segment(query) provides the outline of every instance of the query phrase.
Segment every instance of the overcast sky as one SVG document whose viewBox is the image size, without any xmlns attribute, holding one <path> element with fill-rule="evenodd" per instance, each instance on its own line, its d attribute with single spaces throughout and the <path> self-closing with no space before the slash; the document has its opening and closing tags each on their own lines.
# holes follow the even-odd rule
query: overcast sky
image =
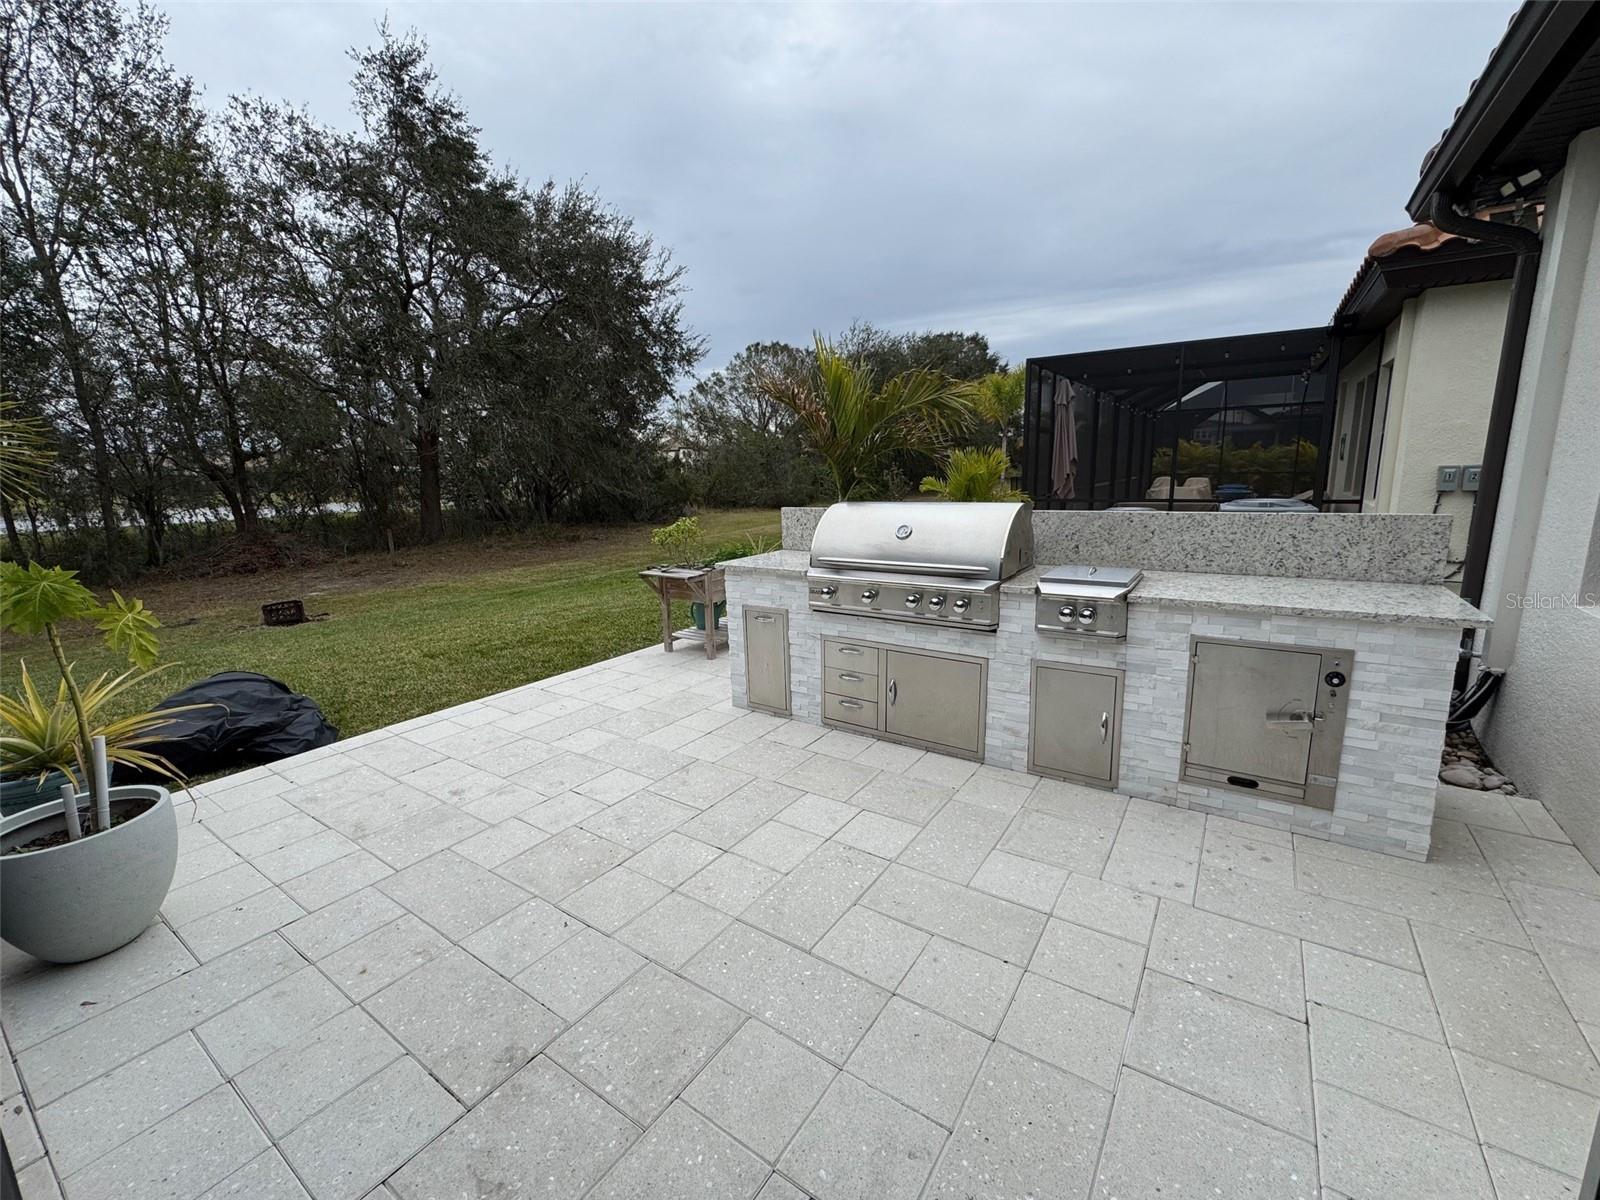
<svg viewBox="0 0 1600 1200">
<path fill-rule="evenodd" d="M 347 47 L 370 42 L 382 14 L 427 36 L 442 81 L 462 99 L 495 159 L 533 181 L 582 179 L 630 216 L 687 268 L 686 319 L 708 342 L 707 370 L 753 340 L 803 341 L 863 319 L 895 329 L 950 328 L 982 331 L 1005 358 L 1325 323 L 1373 236 L 1408 223 L 1403 210 L 1421 161 L 1484 64 L 1516 4 L 1057 4 L 884 5 L 436 3 L 432 4 L 256 3 L 171 4 L 170 58 L 216 101 L 245 90 L 302 104 L 328 123 L 349 123 Z"/>
</svg>

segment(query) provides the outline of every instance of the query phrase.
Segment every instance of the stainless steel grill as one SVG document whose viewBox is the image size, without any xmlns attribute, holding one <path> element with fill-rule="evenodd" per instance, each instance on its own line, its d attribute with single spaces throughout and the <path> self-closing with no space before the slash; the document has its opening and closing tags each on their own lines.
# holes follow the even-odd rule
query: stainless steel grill
<svg viewBox="0 0 1600 1200">
<path fill-rule="evenodd" d="M 847 612 L 876 618 L 951 625 L 989 631 L 998 628 L 1000 582 L 1033 565 L 1032 507 L 1027 503 L 846 502 L 830 506 L 815 530 L 807 575 L 810 608 L 820 611 Z"/>
<path fill-rule="evenodd" d="M 1073 565 L 1042 570 L 1036 588 L 1036 628 L 1042 632 L 1123 639 L 1127 632 L 1127 597 L 1142 577 L 1142 571 L 1131 568 Z"/>
</svg>

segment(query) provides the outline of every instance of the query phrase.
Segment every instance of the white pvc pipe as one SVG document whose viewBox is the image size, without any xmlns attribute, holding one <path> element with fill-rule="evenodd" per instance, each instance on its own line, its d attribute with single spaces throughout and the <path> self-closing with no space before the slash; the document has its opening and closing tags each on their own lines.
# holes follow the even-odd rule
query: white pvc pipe
<svg viewBox="0 0 1600 1200">
<path fill-rule="evenodd" d="M 94 779 L 93 788 L 96 830 L 101 833 L 110 829 L 109 767 L 107 757 L 106 737 L 97 735 L 92 738 L 93 767 Z"/>
<path fill-rule="evenodd" d="M 63 783 L 60 788 L 67 833 L 69 840 L 76 841 L 82 837 L 82 831 L 78 811 L 76 787 L 70 783 Z"/>
</svg>

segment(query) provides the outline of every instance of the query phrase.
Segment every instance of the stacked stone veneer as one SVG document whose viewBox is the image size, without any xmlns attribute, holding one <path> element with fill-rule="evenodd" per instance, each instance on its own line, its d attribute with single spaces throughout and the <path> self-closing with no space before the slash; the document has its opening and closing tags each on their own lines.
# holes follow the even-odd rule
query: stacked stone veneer
<svg viewBox="0 0 1600 1200">
<path fill-rule="evenodd" d="M 747 707 L 742 639 L 745 604 L 788 611 L 792 715 L 797 719 L 821 722 L 821 638 L 828 636 L 983 657 L 989 661 L 985 761 L 1006 769 L 1026 771 L 1032 661 L 1117 668 L 1125 671 L 1118 792 L 1210 812 L 1415 859 L 1426 858 L 1458 636 L 1453 628 L 1277 615 L 1259 616 L 1134 604 L 1130 609 L 1128 638 L 1120 642 L 1050 636 L 1033 630 L 1033 594 L 1003 593 L 1000 629 L 993 634 L 809 611 L 804 577 L 794 572 L 729 568 L 727 575 L 733 699 L 739 707 Z M 1195 636 L 1348 649 L 1354 652 L 1335 808 L 1331 812 L 1253 794 L 1178 782 L 1187 693 L 1189 638 Z"/>
</svg>

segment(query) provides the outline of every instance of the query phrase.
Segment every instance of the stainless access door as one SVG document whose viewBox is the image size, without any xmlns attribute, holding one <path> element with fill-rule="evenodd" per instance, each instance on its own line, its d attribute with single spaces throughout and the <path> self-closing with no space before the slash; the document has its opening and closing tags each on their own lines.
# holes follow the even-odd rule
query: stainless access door
<svg viewBox="0 0 1600 1200">
<path fill-rule="evenodd" d="M 985 711 L 986 661 L 978 659 L 922 652 L 888 649 L 884 650 L 884 732 L 899 739 L 970 757 L 981 757 Z"/>
<path fill-rule="evenodd" d="M 1112 669 L 1083 667 L 1035 661 L 1032 668 L 1032 687 L 1028 770 L 1038 773 L 1104 787 L 1116 785 L 1122 699 L 1122 672 Z"/>
<path fill-rule="evenodd" d="M 747 606 L 743 609 L 747 694 L 747 701 L 751 707 L 786 716 L 790 713 L 789 655 L 787 614 L 785 610 Z"/>
</svg>

